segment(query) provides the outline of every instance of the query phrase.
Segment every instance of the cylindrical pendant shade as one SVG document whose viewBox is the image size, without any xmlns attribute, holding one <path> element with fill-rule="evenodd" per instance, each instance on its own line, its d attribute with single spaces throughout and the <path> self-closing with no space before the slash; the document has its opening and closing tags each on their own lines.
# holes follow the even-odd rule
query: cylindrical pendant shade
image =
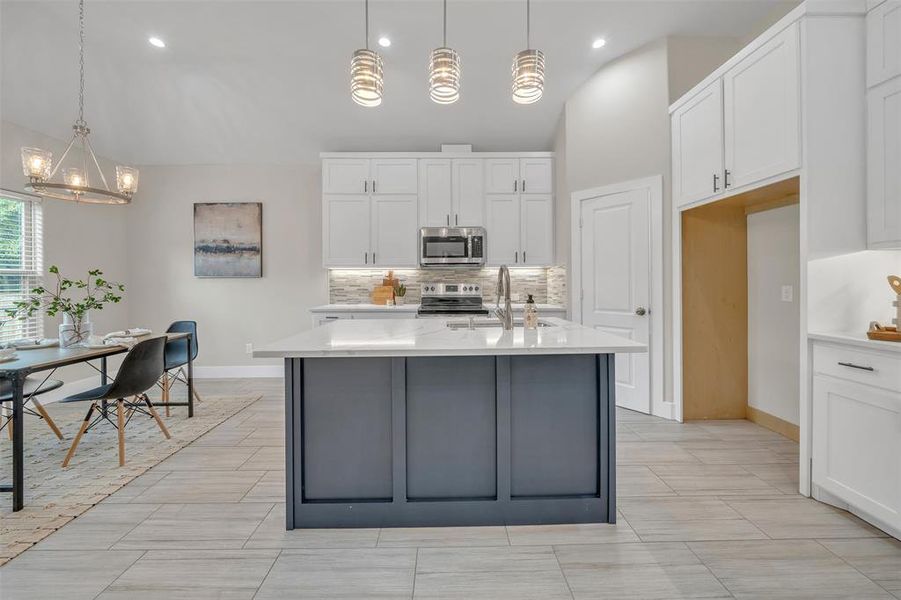
<svg viewBox="0 0 901 600">
<path fill-rule="evenodd" d="M 539 50 L 528 49 L 518 53 L 514 59 L 512 69 L 512 99 L 516 102 L 522 104 L 530 104 L 538 101 L 543 94 L 545 62 L 543 53 Z"/>
<path fill-rule="evenodd" d="M 433 50 L 431 54 L 429 66 L 429 86 L 430 96 L 433 101 L 440 104 L 450 104 L 456 102 L 460 95 L 461 73 L 461 64 L 459 56 L 455 50 L 445 47 L 441 47 Z"/>
<path fill-rule="evenodd" d="M 372 107 L 381 105 L 383 89 L 383 70 L 381 57 L 374 51 L 367 49 L 358 49 L 353 54 L 351 65 L 351 91 L 354 102 L 365 107 Z"/>
</svg>

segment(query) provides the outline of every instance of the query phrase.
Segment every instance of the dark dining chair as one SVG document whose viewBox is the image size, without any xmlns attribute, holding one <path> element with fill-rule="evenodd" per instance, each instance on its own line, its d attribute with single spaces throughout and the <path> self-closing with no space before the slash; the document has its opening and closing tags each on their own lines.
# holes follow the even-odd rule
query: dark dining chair
<svg viewBox="0 0 901 600">
<path fill-rule="evenodd" d="M 159 384 L 162 390 L 161 401 L 165 408 L 166 417 L 170 416 L 169 400 L 171 387 L 177 382 L 181 382 L 187 385 L 187 376 L 184 369 L 189 360 L 193 361 L 197 357 L 199 349 L 197 334 L 197 325 L 195 321 L 175 321 L 169 327 L 166 333 L 191 333 L 190 357 L 183 339 L 167 341 L 165 351 L 165 366 L 163 375 Z M 194 386 L 193 394 L 196 401 L 201 403 L 201 399 Z"/>
<path fill-rule="evenodd" d="M 118 436 L 119 466 L 125 465 L 125 446 L 124 429 L 137 412 L 152 417 L 166 438 L 171 438 L 170 434 L 155 409 L 146 392 L 155 385 L 163 373 L 166 337 L 161 336 L 151 338 L 137 343 L 126 355 L 112 383 L 100 386 L 66 398 L 60 402 L 77 402 L 90 401 L 91 405 L 71 446 L 62 464 L 63 467 L 67 467 L 83 435 L 90 429 L 105 419 L 117 428 Z M 101 407 L 101 402 L 106 401 L 116 401 L 116 420 L 115 424 Z M 98 414 L 92 422 L 92 416 Z"/>
<path fill-rule="evenodd" d="M 25 379 L 23 393 L 24 400 L 22 412 L 36 416 L 44 420 L 52 431 L 60 440 L 64 439 L 62 433 L 41 403 L 37 400 L 36 396 L 58 389 L 63 385 L 63 381 L 32 376 Z M 13 400 L 12 385 L 9 380 L 3 379 L 0 383 L 0 405 L 11 404 Z M 0 416 L 0 430 L 11 424 L 12 416 Z M 11 441 L 13 436 L 13 429 L 10 425 L 8 430 Z M 11 407 L 3 406 L 5 412 L 12 409 Z M 34 411 L 29 407 L 29 403 L 34 405 Z"/>
</svg>

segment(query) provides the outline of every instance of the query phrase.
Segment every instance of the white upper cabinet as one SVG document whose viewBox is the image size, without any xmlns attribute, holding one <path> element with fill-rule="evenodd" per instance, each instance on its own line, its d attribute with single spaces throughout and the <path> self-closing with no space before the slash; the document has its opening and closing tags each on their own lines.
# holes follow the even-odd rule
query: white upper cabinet
<svg viewBox="0 0 901 600">
<path fill-rule="evenodd" d="M 799 25 L 793 23 L 725 73 L 723 83 L 725 163 L 724 186 L 728 188 L 740 188 L 800 167 L 800 106 Z"/>
<path fill-rule="evenodd" d="M 418 194 L 418 179 L 417 175 L 418 165 L 417 158 L 409 159 L 371 159 L 370 169 L 372 190 L 373 194 Z"/>
<path fill-rule="evenodd" d="M 450 225 L 453 211 L 452 204 L 451 159 L 420 159 L 419 164 L 419 223 L 421 227 L 441 227 Z"/>
<path fill-rule="evenodd" d="M 323 193 L 332 194 L 347 194 L 368 193 L 370 182 L 370 159 L 324 159 L 322 173 L 323 178 L 322 185 Z"/>
<path fill-rule="evenodd" d="M 484 226 L 485 219 L 484 171 L 483 167 L 484 159 L 453 159 L 452 164 L 452 205 L 453 219 L 452 223 L 456 226 Z"/>
<path fill-rule="evenodd" d="M 323 266 L 332 267 L 364 266 L 371 263 L 370 236 L 370 198 L 368 194 L 331 194 L 323 197 Z"/>
<path fill-rule="evenodd" d="M 520 180 L 519 191 L 524 193 L 545 194 L 549 194 L 553 193 L 553 164 L 552 159 L 546 158 L 523 158 L 519 160 L 519 166 Z"/>
<path fill-rule="evenodd" d="M 518 159 L 510 158 L 493 158 L 484 160 L 485 176 L 485 192 L 489 194 L 504 194 L 519 191 L 519 163 Z"/>
<path fill-rule="evenodd" d="M 491 194 L 487 196 L 487 261 L 489 265 L 496 266 L 503 264 L 514 266 L 520 263 L 521 256 L 520 245 L 520 198 L 518 194 L 509 193 L 507 194 Z"/>
<path fill-rule="evenodd" d="M 895 77 L 901 75 L 901 0 L 887 0 L 871 10 L 867 16 L 867 83 L 870 88 Z"/>
<path fill-rule="evenodd" d="M 868 216 L 868 246 L 875 248 L 901 248 L 901 76 L 870 90 L 868 94 L 868 150 L 867 154 L 868 176 L 867 196 Z"/>
<path fill-rule="evenodd" d="M 378 193 L 372 197 L 372 238 L 370 263 L 378 267 L 410 267 L 418 264 L 417 196 L 408 194 L 384 194 Z"/>
<path fill-rule="evenodd" d="M 704 89 L 675 111 L 672 116 L 673 199 L 676 206 L 682 206 L 711 197 L 723 191 L 724 164 L 722 82 L 718 79 Z"/>
<path fill-rule="evenodd" d="M 521 243 L 521 253 L 518 257 L 520 264 L 540 266 L 553 264 L 554 247 L 553 228 L 554 221 L 552 196 L 548 194 L 537 194 L 527 193 L 520 196 Z"/>
</svg>

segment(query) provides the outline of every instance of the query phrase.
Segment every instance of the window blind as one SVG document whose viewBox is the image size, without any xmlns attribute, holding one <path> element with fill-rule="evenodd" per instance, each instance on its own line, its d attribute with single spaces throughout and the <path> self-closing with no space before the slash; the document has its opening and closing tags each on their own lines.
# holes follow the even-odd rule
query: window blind
<svg viewBox="0 0 901 600">
<path fill-rule="evenodd" d="M 41 198 L 0 190 L 0 323 L 0 344 L 23 338 L 43 338 L 43 313 L 37 313 L 32 317 L 9 320 L 4 310 L 12 307 L 13 303 L 26 297 L 32 288 L 42 284 L 43 260 L 42 206 Z"/>
</svg>

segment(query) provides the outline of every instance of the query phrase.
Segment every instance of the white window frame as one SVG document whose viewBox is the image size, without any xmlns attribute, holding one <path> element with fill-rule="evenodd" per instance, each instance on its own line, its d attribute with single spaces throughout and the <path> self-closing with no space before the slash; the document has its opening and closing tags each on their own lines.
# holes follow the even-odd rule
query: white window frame
<svg viewBox="0 0 901 600">
<path fill-rule="evenodd" d="M 32 288 L 43 284 L 43 222 L 42 199 L 37 196 L 0 189 L 0 199 L 17 201 L 23 203 L 22 225 L 23 263 L 19 269 L 3 268 L 0 262 L 0 276 L 22 276 L 21 286 L 14 289 L 6 288 L 0 279 L 0 320 L 4 323 L 0 330 L 0 345 L 19 339 L 26 338 L 34 339 L 42 338 L 44 333 L 44 313 L 40 311 L 30 317 L 9 320 L 4 311 L 16 301 L 25 298 Z M 0 230 L 0 238 L 5 234 Z"/>
</svg>

